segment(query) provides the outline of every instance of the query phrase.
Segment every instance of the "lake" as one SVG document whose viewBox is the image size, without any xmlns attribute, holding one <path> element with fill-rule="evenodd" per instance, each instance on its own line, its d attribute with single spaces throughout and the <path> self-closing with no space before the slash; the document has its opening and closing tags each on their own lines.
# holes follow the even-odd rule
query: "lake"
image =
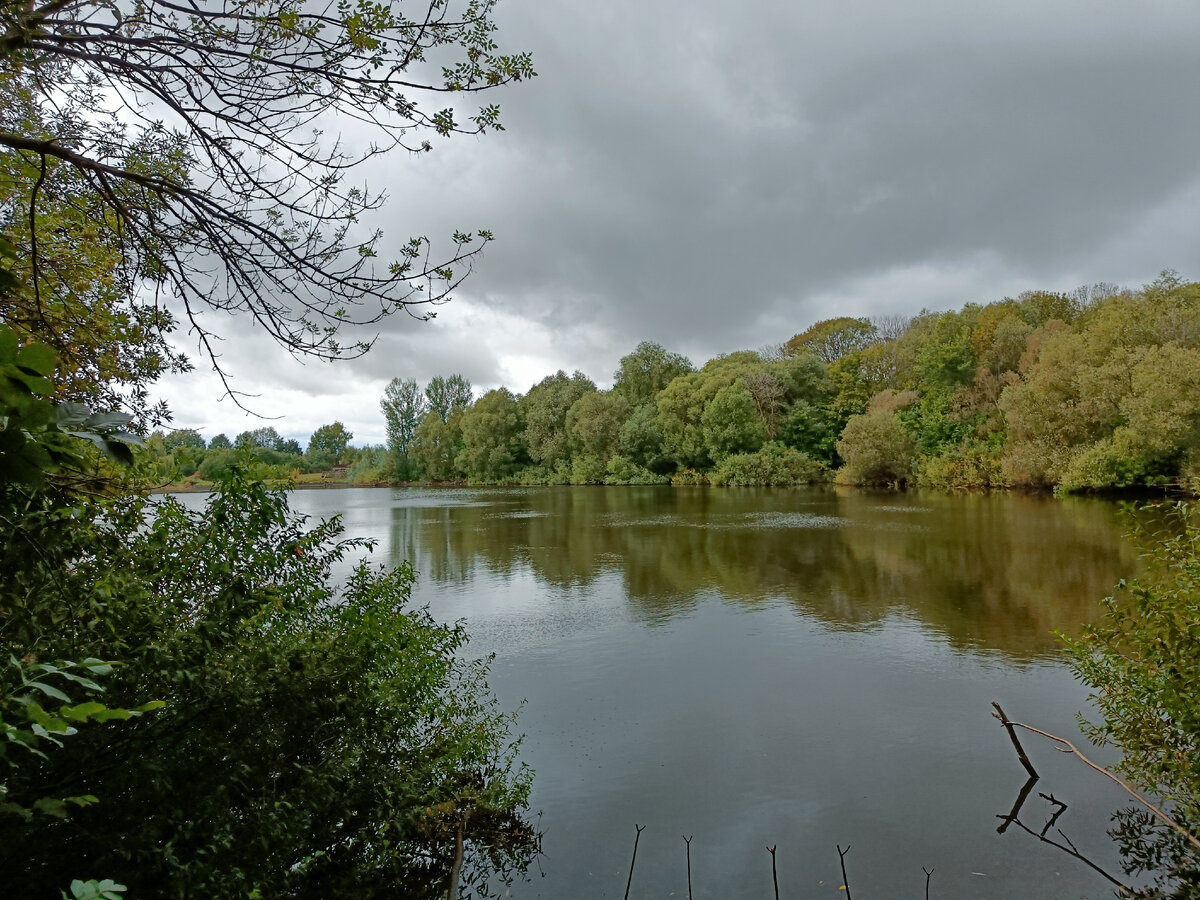
<svg viewBox="0 0 1200 900">
<path fill-rule="evenodd" d="M 783 897 L 845 897 L 836 844 L 844 849 L 850 892 L 860 898 L 922 898 L 931 868 L 931 898 L 1107 897 L 1114 891 L 1102 873 L 1036 837 L 1055 809 L 1039 790 L 1069 805 L 1046 835 L 1120 878 L 1119 856 L 1105 830 L 1124 797 L 1121 790 L 1032 734 L 1022 739 L 1042 777 L 1022 808 L 1019 823 L 997 833 L 1027 778 L 989 704 L 996 699 L 1010 716 L 1087 745 L 1074 721 L 1087 696 L 1060 661 L 1055 630 L 1071 633 L 1099 615 L 1098 600 L 1138 566 L 1120 507 L 1105 501 L 1007 495 L 888 494 L 834 489 L 724 489 L 641 487 L 298 490 L 292 506 L 317 518 L 341 513 L 348 535 L 375 538 L 379 562 L 411 560 L 420 576 L 412 600 L 443 620 L 466 620 L 472 655 L 495 654 L 490 682 L 504 709 L 521 707 L 522 756 L 536 771 L 531 807 L 540 815 L 544 853 L 511 897 L 624 897 L 637 824 L 642 826 L 630 898 L 688 897 L 683 835 L 690 835 L 693 897 L 772 897 L 771 844 Z M 1094 748 L 1094 760 L 1112 763 L 1112 752 Z"/>
</svg>

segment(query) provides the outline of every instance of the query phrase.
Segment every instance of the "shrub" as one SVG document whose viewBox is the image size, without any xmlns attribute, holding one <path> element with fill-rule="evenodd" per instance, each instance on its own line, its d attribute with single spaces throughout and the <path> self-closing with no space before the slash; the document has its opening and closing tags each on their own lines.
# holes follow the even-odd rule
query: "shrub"
<svg viewBox="0 0 1200 900">
<path fill-rule="evenodd" d="M 638 465 L 627 457 L 618 455 L 610 459 L 607 466 L 606 484 L 615 485 L 646 485 L 667 484 L 671 481 L 667 476 L 655 473 L 647 468 Z"/>
<path fill-rule="evenodd" d="M 824 464 L 797 450 L 777 442 L 770 442 L 754 453 L 737 454 L 725 457 L 709 475 L 709 482 L 715 485 L 744 486 L 780 486 L 819 483 L 829 480 L 829 470 Z"/>
<path fill-rule="evenodd" d="M 902 485 L 911 477 L 913 460 L 916 450 L 915 444 L 894 412 L 876 412 L 850 417 L 837 445 L 838 454 L 846 461 L 844 467 L 838 472 L 835 480 L 843 483 L 873 485 L 882 484 Z"/>
<path fill-rule="evenodd" d="M 99 801 L 64 818 L 0 816 L 0 848 L 22 865 L 5 869 L 5 890 L 16 896 L 43 896 L 62 879 L 64 860 L 76 871 L 104 873 L 129 887 L 130 896 L 384 897 L 443 894 L 460 834 L 480 874 L 522 865 L 533 849 L 533 831 L 522 817 L 530 776 L 515 760 L 510 717 L 498 713 L 486 686 L 487 664 L 462 658 L 463 631 L 406 606 L 414 574 L 407 564 L 388 572 L 360 563 L 340 587 L 330 579 L 331 566 L 366 548 L 363 541 L 343 540 L 337 519 L 310 527 L 288 509 L 285 493 L 245 479 L 236 469 L 201 513 L 170 499 L 153 506 L 133 499 L 89 504 L 75 516 L 51 511 L 56 559 L 11 560 L 0 580 L 4 603 L 33 589 L 37 605 L 3 623 L 4 649 L 19 658 L 24 645 L 65 657 L 121 658 L 107 681 L 109 704 L 154 697 L 167 707 L 118 728 L 83 729 L 49 759 L 23 766 L 8 783 L 8 801 L 25 807 L 29 797 L 94 795 Z M 81 610 L 81 619 L 55 625 L 60 609 Z M 100 604 L 105 615 L 100 629 L 86 612 Z"/>
<path fill-rule="evenodd" d="M 1102 716 L 1099 722 L 1083 722 L 1085 732 L 1095 743 L 1116 745 L 1123 755 L 1116 769 L 1141 791 L 1155 795 L 1193 838 L 1200 838 L 1200 532 L 1185 505 L 1174 508 L 1173 536 L 1157 542 L 1148 575 L 1139 580 L 1121 581 L 1115 594 L 1103 601 L 1105 617 L 1076 640 L 1066 639 L 1073 671 L 1093 692 L 1090 698 Z M 1115 833 L 1129 851 L 1127 871 L 1166 869 L 1158 877 L 1159 887 L 1177 878 L 1184 883 L 1176 893 L 1138 893 L 1142 896 L 1194 897 L 1200 881 L 1197 852 L 1141 808 L 1120 812 Z"/>
</svg>

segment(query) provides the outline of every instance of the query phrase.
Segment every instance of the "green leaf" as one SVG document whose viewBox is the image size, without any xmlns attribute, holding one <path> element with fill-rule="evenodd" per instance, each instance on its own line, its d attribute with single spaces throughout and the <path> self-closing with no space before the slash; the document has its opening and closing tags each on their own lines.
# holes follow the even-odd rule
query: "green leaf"
<svg viewBox="0 0 1200 900">
<path fill-rule="evenodd" d="M 92 701 L 69 707 L 65 706 L 61 707 L 59 711 L 62 716 L 68 719 L 79 722 L 83 722 L 106 709 L 105 705 Z"/>
<path fill-rule="evenodd" d="M 50 347 L 42 343 L 34 342 L 21 348 L 16 355 L 16 362 L 18 366 L 30 370 L 38 375 L 48 376 L 53 373 L 56 363 L 56 355 Z"/>
<path fill-rule="evenodd" d="M 85 420 L 86 427 L 107 431 L 126 426 L 133 420 L 133 416 L 123 413 L 110 411 L 106 412 L 94 413 Z"/>
<path fill-rule="evenodd" d="M 68 813 L 67 805 L 60 799 L 44 797 L 37 800 L 33 803 L 33 808 L 38 811 L 56 818 L 66 818 Z"/>
<path fill-rule="evenodd" d="M 39 681 L 35 681 L 28 684 L 28 687 L 38 690 L 47 696 L 65 703 L 71 703 L 71 698 L 62 691 L 57 688 Z"/>
<path fill-rule="evenodd" d="M 0 363 L 15 361 L 17 351 L 19 344 L 16 335 L 9 327 L 0 328 Z"/>
<path fill-rule="evenodd" d="M 94 722 L 103 722 L 113 720 L 127 720 L 133 717 L 135 713 L 126 709 L 106 709 L 91 716 Z"/>
<path fill-rule="evenodd" d="M 131 450 L 123 443 L 111 440 L 104 440 L 100 445 L 102 450 L 109 459 L 122 465 L 131 466 L 134 464 L 134 458 Z"/>
<path fill-rule="evenodd" d="M 70 402 L 59 403 L 57 409 L 57 419 L 59 427 L 64 429 L 82 424 L 91 414 L 91 410 L 86 404 Z"/>
</svg>

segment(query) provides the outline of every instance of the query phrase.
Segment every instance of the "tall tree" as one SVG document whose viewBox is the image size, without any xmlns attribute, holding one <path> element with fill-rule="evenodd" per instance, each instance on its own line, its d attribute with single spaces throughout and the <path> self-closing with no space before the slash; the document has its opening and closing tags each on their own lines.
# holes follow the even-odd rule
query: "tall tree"
<svg viewBox="0 0 1200 900">
<path fill-rule="evenodd" d="M 472 402 L 472 384 L 460 374 L 454 374 L 447 377 L 435 376 L 426 387 L 425 393 L 429 408 L 437 414 L 443 423 L 448 422 L 454 411 L 466 409 Z"/>
<path fill-rule="evenodd" d="M 176 429 L 164 436 L 163 441 L 164 447 L 169 450 L 180 447 L 184 447 L 196 450 L 206 450 L 206 444 L 202 436 L 196 431 L 192 429 Z"/>
<path fill-rule="evenodd" d="M 424 316 L 462 280 L 490 232 L 455 233 L 439 258 L 423 236 L 400 242 L 394 258 L 381 259 L 382 233 L 355 225 L 383 203 L 383 197 L 345 182 L 348 168 L 388 150 L 430 151 L 430 137 L 500 129 L 498 107 L 487 103 L 465 119 L 455 107 L 429 108 L 423 98 L 483 91 L 535 75 L 528 53 L 502 54 L 494 43 L 494 0 L 381 4 L 364 0 L 317 7 L 285 0 L 229 0 L 214 4 L 182 4 L 169 0 L 34 0 L 4 4 L 0 16 L 0 82 L 7 100 L 0 121 L 1 167 L 19 171 L 27 189 L 0 209 L 4 229 L 29 224 L 29 276 L 34 288 L 53 275 L 55 261 L 37 241 L 39 216 L 72 201 L 89 223 L 112 234 L 124 268 L 170 294 L 216 365 L 203 308 L 247 312 L 288 350 L 328 357 L 363 351 L 365 343 L 342 346 L 337 333 L 343 324 L 372 322 L 401 309 Z M 375 138 L 357 156 L 315 124 L 341 115 L 372 127 Z"/>
<path fill-rule="evenodd" d="M 332 423 L 321 426 L 312 434 L 307 450 L 308 455 L 318 454 L 327 455 L 336 462 L 341 461 L 346 454 L 349 442 L 354 436 L 339 420 Z"/>
<path fill-rule="evenodd" d="M 818 322 L 805 331 L 794 336 L 784 344 L 784 352 L 793 355 L 805 352 L 813 353 L 826 363 L 831 363 L 850 353 L 864 348 L 876 340 L 876 327 L 866 318 L 839 317 Z"/>
<path fill-rule="evenodd" d="M 485 393 L 469 410 L 461 415 L 462 448 L 456 458 L 456 466 L 473 481 L 487 482 L 500 481 L 512 477 L 527 459 L 522 433 L 523 425 L 518 401 L 505 387 Z"/>
<path fill-rule="evenodd" d="M 413 461 L 426 480 L 440 482 L 456 480 L 463 474 L 456 464 L 457 456 L 463 448 L 461 423 L 466 411 L 459 407 L 445 423 L 436 412 L 429 410 L 422 416 L 415 433 L 412 454 Z"/>
<path fill-rule="evenodd" d="M 257 429 L 244 431 L 238 434 L 234 441 L 234 446 L 240 449 L 256 448 L 275 450 L 279 448 L 282 438 L 273 426 L 264 426 Z"/>
<path fill-rule="evenodd" d="M 385 417 L 385 424 L 388 446 L 393 453 L 407 456 L 411 451 L 417 426 L 426 409 L 426 403 L 415 379 L 405 379 L 393 378 L 386 387 L 380 405 Z"/>
<path fill-rule="evenodd" d="M 694 366 L 688 358 L 680 354 L 668 351 L 659 344 L 647 341 L 639 344 L 633 351 L 622 358 L 614 375 L 614 389 L 623 395 L 635 407 L 649 402 L 677 376 L 694 371 Z"/>
<path fill-rule="evenodd" d="M 548 376 L 529 390 L 519 401 L 525 425 L 525 441 L 530 457 L 536 462 L 551 468 L 570 457 L 567 434 L 567 414 L 574 403 L 582 397 L 596 391 L 596 384 L 579 370 L 569 376 L 560 369 L 556 374 Z"/>
</svg>

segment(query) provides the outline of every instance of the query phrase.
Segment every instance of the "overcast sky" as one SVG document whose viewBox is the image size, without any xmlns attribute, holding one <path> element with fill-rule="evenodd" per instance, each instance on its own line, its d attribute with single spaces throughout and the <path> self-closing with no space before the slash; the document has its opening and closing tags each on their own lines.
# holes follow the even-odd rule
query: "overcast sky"
<svg viewBox="0 0 1200 900">
<path fill-rule="evenodd" d="M 506 132 L 435 143 L 435 152 L 416 158 L 401 154 L 363 171 L 364 182 L 391 195 L 377 222 L 398 244 L 413 234 L 445 239 L 455 229 L 490 228 L 497 236 L 456 298 L 426 324 L 402 315 L 382 324 L 374 352 L 354 362 L 299 364 L 243 320 L 214 323 L 225 337 L 223 361 L 255 410 L 277 421 L 246 418 L 204 369 L 159 384 L 181 427 L 195 427 L 208 437 L 269 424 L 304 443 L 319 425 L 340 419 L 362 444 L 384 441 L 378 398 L 389 379 L 463 373 L 480 391 L 501 385 L 522 393 L 548 373 L 580 369 L 606 387 L 619 358 L 643 340 L 654 340 L 701 363 L 717 354 L 782 342 L 819 319 L 962 307 L 1034 289 L 1067 290 L 1097 280 L 1138 287 L 1168 267 L 1200 279 L 1200 2 L 906 0 L 691 0 L 687 3 L 638 0 L 501 0 L 496 17 L 503 49 L 532 51 L 539 77 L 487 97 L 500 104 Z"/>
</svg>

